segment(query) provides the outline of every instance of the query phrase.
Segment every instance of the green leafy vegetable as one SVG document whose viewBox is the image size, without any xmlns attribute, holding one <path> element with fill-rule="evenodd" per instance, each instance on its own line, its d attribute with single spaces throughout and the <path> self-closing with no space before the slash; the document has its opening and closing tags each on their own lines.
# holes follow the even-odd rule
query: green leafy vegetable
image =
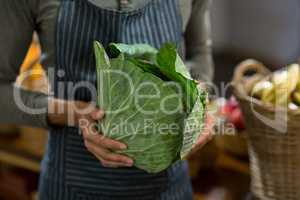
<svg viewBox="0 0 300 200">
<path fill-rule="evenodd" d="M 109 46 L 111 55 L 116 57 L 121 53 L 125 54 L 126 56 L 131 57 L 141 58 L 145 60 L 152 61 L 154 62 L 157 51 L 158 50 L 149 45 L 145 44 L 137 44 L 131 45 L 120 43 L 111 43 Z"/>
<path fill-rule="evenodd" d="M 158 53 L 157 58 L 157 63 L 162 73 L 166 76 L 171 80 L 178 82 L 181 85 L 184 92 L 184 101 L 186 105 L 187 109 L 188 112 L 192 112 L 191 111 L 194 106 L 196 99 L 198 95 L 197 87 L 197 83 L 193 80 L 192 80 L 190 75 L 183 63 L 183 62 L 179 56 L 174 45 L 168 43 L 161 47 L 161 48 Z"/>
<path fill-rule="evenodd" d="M 185 157 L 192 147 L 201 132 L 204 121 L 205 105 L 206 93 L 198 88 L 196 82 L 192 80 L 182 61 L 178 55 L 174 46 L 169 44 L 164 45 L 159 51 L 149 45 L 139 44 L 135 45 L 115 44 L 110 44 L 110 52 L 115 58 L 109 59 L 103 47 L 99 42 L 94 43 L 97 72 L 97 87 L 98 97 L 97 102 L 98 106 L 104 109 L 106 113 L 105 118 L 99 122 L 99 127 L 104 134 L 108 137 L 118 140 L 127 144 L 128 149 L 118 152 L 126 155 L 134 159 L 134 165 L 139 168 L 151 173 L 157 173 L 167 168 L 179 159 Z"/>
<path fill-rule="evenodd" d="M 131 58 L 126 58 L 133 63 L 138 67 L 140 68 L 145 72 L 147 72 L 157 76 L 158 77 L 159 77 L 164 80 L 168 80 L 168 79 L 160 70 L 156 65 L 149 62 L 145 60 L 141 59 Z"/>
</svg>

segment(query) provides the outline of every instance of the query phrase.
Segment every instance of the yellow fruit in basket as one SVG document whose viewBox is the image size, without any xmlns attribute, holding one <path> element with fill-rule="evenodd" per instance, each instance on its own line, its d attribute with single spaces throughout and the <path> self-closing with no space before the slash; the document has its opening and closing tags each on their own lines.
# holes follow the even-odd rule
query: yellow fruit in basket
<svg viewBox="0 0 300 200">
<path fill-rule="evenodd" d="M 273 75 L 272 81 L 276 89 L 286 89 L 288 93 L 290 93 L 294 91 L 297 87 L 297 86 L 300 87 L 299 83 L 300 73 L 300 68 L 298 64 L 292 64 L 286 69 L 288 70 L 283 70 L 275 72 Z"/>
<path fill-rule="evenodd" d="M 264 103 L 274 103 L 275 101 L 275 90 L 273 84 L 272 87 L 268 88 L 264 90 L 263 90 L 262 94 L 261 99 Z"/>
<path fill-rule="evenodd" d="M 296 89 L 298 91 L 300 91 L 300 78 L 297 84 Z"/>
<path fill-rule="evenodd" d="M 282 70 L 274 72 L 272 78 L 272 82 L 275 86 L 276 88 L 276 86 L 285 84 L 287 81 L 288 75 L 288 71 L 286 70 Z"/>
<path fill-rule="evenodd" d="M 245 80 L 246 84 L 244 86 L 245 90 L 248 94 L 252 94 L 251 93 L 254 87 L 257 83 L 261 82 L 261 81 L 264 77 L 265 76 L 260 74 L 257 74 L 253 75 L 253 76 L 249 78 L 245 78 L 246 82 Z"/>
<path fill-rule="evenodd" d="M 291 64 L 286 69 L 278 71 L 273 73 L 272 78 L 271 76 L 270 81 L 266 79 L 255 84 L 251 91 L 251 95 L 259 99 L 265 103 L 271 103 L 277 105 L 286 107 L 290 107 L 294 109 L 300 104 L 300 68 L 299 64 Z"/>
<path fill-rule="evenodd" d="M 293 92 L 296 88 L 299 82 L 300 74 L 300 68 L 298 64 L 293 64 L 288 67 L 288 78 L 287 83 L 288 81 L 288 90 L 289 92 Z"/>
<path fill-rule="evenodd" d="M 300 105 L 300 91 L 295 92 L 293 93 L 293 97 L 291 98 L 293 98 L 293 102 L 297 104 L 298 105 Z"/>
<path fill-rule="evenodd" d="M 269 93 L 269 91 L 273 90 L 273 84 L 269 81 L 261 81 L 257 83 L 256 83 L 252 90 L 252 96 L 259 98 L 262 98 L 263 94 L 264 93 L 265 93 L 264 96 Z"/>
<path fill-rule="evenodd" d="M 275 104 L 281 106 L 287 107 L 289 102 L 290 102 L 290 99 L 291 93 L 288 88 L 287 82 L 286 82 L 282 84 L 280 84 L 275 86 Z"/>
<path fill-rule="evenodd" d="M 298 81 L 296 87 L 296 91 L 299 91 L 300 93 L 300 73 L 299 76 Z M 300 66 L 298 64 L 299 68 L 300 68 Z"/>
<path fill-rule="evenodd" d="M 276 90 L 275 93 L 275 104 L 283 107 L 288 107 L 288 105 L 291 101 L 291 99 L 289 95 L 289 94 L 286 89 L 279 89 L 281 90 Z"/>
<path fill-rule="evenodd" d="M 292 93 L 296 88 L 299 81 L 300 71 L 299 65 L 297 64 L 293 64 L 289 66 L 287 70 L 285 70 L 279 71 L 274 73 L 272 80 L 273 83 L 275 88 L 275 92 L 276 102 L 275 100 L 276 105 L 284 106 L 287 107 L 289 102 L 291 101 L 291 95 Z"/>
</svg>

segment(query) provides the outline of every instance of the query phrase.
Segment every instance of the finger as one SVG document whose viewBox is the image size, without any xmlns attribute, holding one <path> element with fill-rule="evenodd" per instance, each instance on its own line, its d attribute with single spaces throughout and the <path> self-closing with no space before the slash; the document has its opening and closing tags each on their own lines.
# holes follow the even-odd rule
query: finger
<svg viewBox="0 0 300 200">
<path fill-rule="evenodd" d="M 96 135 L 97 133 L 96 129 L 92 128 L 97 124 L 90 119 L 85 118 L 81 118 L 79 121 L 79 128 L 80 128 L 82 132 L 84 137 L 87 137 L 91 135 Z"/>
<path fill-rule="evenodd" d="M 197 151 L 203 147 L 205 145 L 211 140 L 211 135 L 209 134 L 203 134 L 198 140 L 195 144 L 192 149 L 192 153 Z"/>
<path fill-rule="evenodd" d="M 100 146 L 104 147 L 108 149 L 115 150 L 123 150 L 127 148 L 128 147 L 124 144 L 115 140 L 113 140 L 104 136 L 100 134 L 94 134 L 95 133 L 96 130 L 94 129 L 91 131 L 93 134 L 87 134 L 85 135 L 85 139 L 89 140 L 89 141 L 94 143 Z"/>
<path fill-rule="evenodd" d="M 83 136 L 83 138 L 88 140 L 92 142 L 93 141 L 94 141 L 95 136 L 99 135 L 98 134 L 98 132 L 94 129 L 93 129 L 88 126 L 86 127 L 82 127 L 81 129 Z"/>
<path fill-rule="evenodd" d="M 212 138 L 212 133 L 210 129 L 205 128 L 201 134 L 200 135 L 197 141 L 194 146 L 198 146 L 199 145 L 204 144 Z"/>
<path fill-rule="evenodd" d="M 122 164 L 126 166 L 132 166 L 133 164 L 133 160 L 128 157 L 118 154 L 110 152 L 106 150 L 104 150 L 104 151 L 101 155 L 103 159 L 110 162 L 114 162 Z"/>
<path fill-rule="evenodd" d="M 90 128 L 92 127 L 88 128 L 84 128 L 83 131 L 83 135 L 85 139 L 100 146 L 113 150 L 123 150 L 127 148 L 128 147 L 124 144 L 118 141 L 110 139 L 111 138 L 106 138 L 106 137 L 98 133 L 96 129 L 94 127 Z"/>
<path fill-rule="evenodd" d="M 196 143 L 194 144 L 193 149 L 199 150 L 201 148 L 214 137 L 213 136 L 211 129 L 205 129 L 201 134 L 198 139 Z"/>
<path fill-rule="evenodd" d="M 92 143 L 86 140 L 85 141 L 85 145 L 89 151 L 98 156 L 104 160 L 108 162 L 118 163 L 123 166 L 132 166 L 133 164 L 133 160 L 125 156 L 118 154 L 113 153 L 107 150 Z"/>
<path fill-rule="evenodd" d="M 103 159 L 101 160 L 100 161 L 102 165 L 102 166 L 107 167 L 113 168 L 124 167 L 131 167 L 129 166 L 124 165 L 126 166 L 123 165 L 125 164 L 120 163 L 107 161 Z"/>
<path fill-rule="evenodd" d="M 112 168 L 116 168 L 123 167 L 125 166 L 118 163 L 109 162 L 104 160 L 102 160 L 100 161 L 103 167 Z"/>
<path fill-rule="evenodd" d="M 99 156 L 95 154 L 93 155 L 99 160 L 103 167 L 108 167 L 113 168 L 124 167 L 124 164 L 116 162 L 112 162 L 104 160 L 104 159 Z"/>
<path fill-rule="evenodd" d="M 95 111 L 91 112 L 91 114 L 90 115 L 93 120 L 99 120 L 103 118 L 105 114 L 103 110 L 97 109 Z"/>
<path fill-rule="evenodd" d="M 215 120 L 211 115 L 207 114 L 206 117 L 206 121 L 204 129 L 197 142 L 197 144 L 205 143 L 213 138 L 214 128 L 215 124 Z"/>
<path fill-rule="evenodd" d="M 124 164 L 116 162 L 113 162 L 105 160 L 98 155 L 93 153 L 94 156 L 99 160 L 102 165 L 102 166 L 107 167 L 113 168 L 124 167 Z"/>
<path fill-rule="evenodd" d="M 97 143 L 102 145 L 107 148 L 113 150 L 123 150 L 127 149 L 127 146 L 124 144 L 120 142 L 106 137 L 102 135 L 98 135 L 97 138 Z"/>
<path fill-rule="evenodd" d="M 203 144 L 206 144 L 207 141 L 209 141 L 211 136 L 208 134 L 205 134 L 201 135 L 198 139 L 198 140 L 195 145 L 196 146 Z"/>
<path fill-rule="evenodd" d="M 216 124 L 216 118 L 209 114 L 207 114 L 206 117 L 206 129 L 210 130 L 214 129 L 213 128 Z"/>
<path fill-rule="evenodd" d="M 85 141 L 85 145 L 88 151 L 94 155 L 101 163 L 104 167 L 109 167 L 114 168 L 128 166 L 127 164 L 115 162 L 104 160 L 106 159 L 103 159 L 99 153 L 99 149 L 101 149 L 101 147 L 96 147 L 91 143 L 87 141 Z M 99 148 L 98 149 L 98 150 L 95 149 Z M 103 152 L 105 151 L 103 150 L 102 150 Z"/>
</svg>

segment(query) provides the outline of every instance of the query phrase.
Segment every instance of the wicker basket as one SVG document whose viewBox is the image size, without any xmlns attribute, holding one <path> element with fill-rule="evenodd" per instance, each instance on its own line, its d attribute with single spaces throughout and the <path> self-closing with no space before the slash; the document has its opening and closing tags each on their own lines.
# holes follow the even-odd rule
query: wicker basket
<svg viewBox="0 0 300 200">
<path fill-rule="evenodd" d="M 233 81 L 234 93 L 239 102 L 245 118 L 250 158 L 251 179 L 251 191 L 256 198 L 262 200 L 300 200 L 300 110 L 289 110 L 279 109 L 275 111 L 274 106 L 265 104 L 258 100 L 250 97 L 247 90 L 253 82 L 251 77 L 245 77 L 246 71 L 255 71 L 258 75 L 268 76 L 270 73 L 264 65 L 254 60 L 248 60 L 238 65 L 234 75 Z M 284 116 L 286 112 L 286 123 L 277 123 L 279 127 L 275 128 L 270 127 L 265 121 L 261 119 L 261 116 L 271 118 L 277 116 Z M 279 129 L 286 124 L 286 130 L 284 133 Z"/>
</svg>

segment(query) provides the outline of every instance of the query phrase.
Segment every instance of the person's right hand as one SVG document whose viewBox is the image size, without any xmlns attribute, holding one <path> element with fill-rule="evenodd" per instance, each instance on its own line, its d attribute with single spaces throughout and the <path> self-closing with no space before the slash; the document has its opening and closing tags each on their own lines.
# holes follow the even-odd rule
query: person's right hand
<svg viewBox="0 0 300 200">
<path fill-rule="evenodd" d="M 49 109 L 48 119 L 50 124 L 61 125 L 78 126 L 81 130 L 83 137 L 85 146 L 89 152 L 93 154 L 101 163 L 104 167 L 129 167 L 133 165 L 133 160 L 125 156 L 120 154 L 114 153 L 114 151 L 127 149 L 126 145 L 120 142 L 111 139 L 106 137 L 100 133 L 97 132 L 95 128 L 95 124 L 104 117 L 104 111 L 97 108 L 92 104 L 79 101 L 69 101 L 57 100 L 53 99 L 49 104 Z M 59 107 L 60 106 L 68 110 L 62 114 L 56 114 Z"/>
</svg>

